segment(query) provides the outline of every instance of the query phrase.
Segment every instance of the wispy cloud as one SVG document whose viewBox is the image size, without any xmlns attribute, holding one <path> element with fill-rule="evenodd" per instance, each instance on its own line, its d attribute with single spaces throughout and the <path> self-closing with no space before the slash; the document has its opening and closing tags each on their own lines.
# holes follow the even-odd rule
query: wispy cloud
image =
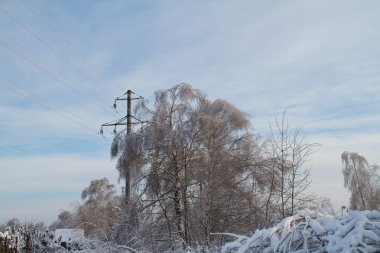
<svg viewBox="0 0 380 253">
<path fill-rule="evenodd" d="M 112 100 L 130 88 L 152 102 L 154 90 L 170 87 L 181 82 L 187 82 L 207 93 L 210 99 L 224 98 L 251 115 L 254 131 L 266 138 L 269 122 L 288 105 L 297 105 L 289 114 L 292 126 L 303 125 L 308 140 L 322 144 L 313 158 L 313 180 L 318 191 L 329 196 L 329 192 L 338 192 L 333 197 L 336 202 L 347 202 L 347 195 L 342 187 L 339 169 L 334 172 L 334 176 L 326 178 L 326 171 L 340 166 L 339 155 L 345 150 L 358 151 L 372 163 L 380 164 L 375 154 L 379 147 L 380 89 L 380 57 L 379 2 L 321 1 L 268 2 L 252 1 L 174 1 L 102 2 L 98 1 L 64 2 L 29 2 L 30 6 L 75 46 L 76 51 L 20 2 L 2 1 L 0 6 L 44 41 L 47 46 L 4 13 L 0 12 L 0 27 L 4 35 L 0 35 L 0 60 L 1 66 L 0 77 L 8 79 L 21 87 L 2 82 L 0 97 L 0 148 L 5 151 L 1 156 L 0 163 L 10 170 L 14 182 L 26 183 L 28 178 L 23 176 L 27 163 L 32 171 L 39 171 L 41 182 L 54 182 L 54 176 L 47 171 L 58 161 L 66 166 L 77 168 L 69 173 L 82 173 L 81 168 L 108 164 L 108 148 L 103 139 L 95 134 L 101 124 L 124 115 L 123 104 L 119 105 L 120 115 L 111 111 Z M 73 185 L 78 192 L 92 180 L 103 173 L 94 174 L 85 169 L 90 177 L 79 176 Z M 45 183 L 50 192 L 55 192 L 65 203 L 72 193 L 63 194 L 52 184 Z M 72 112 L 87 120 L 77 118 L 86 128 L 59 114 L 75 118 Z M 6 183 L 7 196 L 12 195 L 14 188 Z M 116 176 L 116 170 L 107 170 L 103 175 Z M 70 188 L 72 179 L 61 175 Z M 15 198 L 28 190 L 15 191 Z M 33 194 L 33 199 L 47 199 Z M 12 169 L 12 163 L 23 169 Z M 37 189 L 35 184 L 29 184 L 30 188 Z M 32 90 L 31 95 L 22 88 Z M 0 195 L 0 202 L 7 197 Z M 336 190 L 322 191 L 330 187 Z"/>
</svg>

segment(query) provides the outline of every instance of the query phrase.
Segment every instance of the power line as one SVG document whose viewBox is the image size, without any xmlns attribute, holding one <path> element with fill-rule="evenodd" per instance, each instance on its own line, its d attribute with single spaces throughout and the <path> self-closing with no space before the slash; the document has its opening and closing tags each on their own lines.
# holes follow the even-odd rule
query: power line
<svg viewBox="0 0 380 253">
<path fill-rule="evenodd" d="M 30 55 L 34 58 L 35 58 L 42 62 L 43 61 L 45 61 L 42 58 L 32 52 L 31 52 L 23 46 L 0 31 L 0 34 L 7 39 L 13 44 L 19 47 Z M 17 53 L 15 51 L 17 50 L 13 49 L 13 51 L 9 46 L 5 46 L 3 42 L 0 41 L 0 43 L 4 46 L 9 50 L 21 57 L 25 59 L 27 57 L 23 55 L 21 55 L 21 53 Z M 79 89 L 75 90 L 72 86 L 68 87 L 68 88 L 72 89 L 78 93 L 79 91 Z M 47 64 L 44 65 L 51 68 L 53 68 L 51 65 Z M 66 77 L 66 79 L 73 83 L 74 81 Z M 108 108 L 110 107 L 106 102 L 106 108 Z M 83 93 L 88 97 L 86 93 Z M 28 59 L 31 61 L 33 60 Z M 92 98 L 91 101 L 93 101 Z M 102 107 L 101 107 L 102 109 L 104 108 Z M 37 67 L 36 64 L 35 66 Z M 106 111 L 109 112 L 111 111 Z"/>
<path fill-rule="evenodd" d="M 89 126 L 74 118 L 67 115 L 56 108 L 48 104 L 46 100 L 42 99 L 34 94 L 32 91 L 26 88 L 19 85 L 14 82 L 2 77 L 0 77 L 0 80 L 4 81 L 0 83 L 0 85 L 2 85 L 6 87 L 16 93 L 23 96 L 28 98 L 28 97 L 25 93 L 29 94 L 29 97 L 39 98 L 37 99 L 33 99 L 33 102 L 38 104 L 42 107 L 46 108 L 54 112 L 60 116 L 88 130 L 92 133 L 99 134 L 96 130 Z M 69 114 L 70 114 L 92 125 L 94 125 L 94 123 L 86 119 L 79 115 L 68 110 L 63 108 L 62 110 Z M 111 143 L 107 138 L 107 143 L 111 145 Z M 6 82 L 12 85 L 6 85 L 5 82 Z M 24 93 L 21 92 L 20 91 L 20 90 L 24 91 Z"/>
<path fill-rule="evenodd" d="M 65 41 L 76 53 L 82 57 L 84 56 L 84 54 L 74 46 L 74 44 L 61 33 L 56 29 L 44 18 L 39 14 L 38 14 L 36 10 L 26 3 L 26 0 L 22 1 L 23 5 L 25 6 L 38 18 L 46 25 L 55 33 Z M 119 84 L 112 80 L 111 81 L 121 90 L 125 90 Z"/>
<path fill-rule="evenodd" d="M 0 10 L 4 13 L 10 18 L 23 29 L 33 36 L 36 39 L 49 49 L 56 55 L 69 65 L 84 77 L 91 82 L 95 84 L 105 92 L 111 96 L 113 95 L 108 92 L 108 90 L 104 88 L 100 85 L 94 80 L 86 74 L 79 69 L 79 68 L 69 61 L 66 57 L 62 56 L 59 52 L 42 39 L 31 29 L 26 26 L 16 18 L 13 16 L 11 14 L 1 7 L 0 6 Z M 104 102 L 104 100 L 100 97 L 98 98 Z"/>
<path fill-rule="evenodd" d="M 47 108 L 53 111 L 62 117 L 63 117 L 91 131 L 91 132 L 95 132 L 97 131 L 79 121 L 63 113 L 56 109 L 52 106 L 44 103 L 35 99 L 34 100 L 41 106 Z M 28 97 L 23 93 L 18 90 L 24 90 L 23 91 L 29 94 L 29 96 L 36 97 L 31 90 L 24 88 L 9 80 L 2 77 L 0 77 L 0 79 L 4 82 L 0 82 L 3 86 L 5 86 L 4 81 L 6 81 L 8 83 L 13 85 L 14 86 L 6 85 L 6 87 L 10 87 L 14 90 L 13 91 L 23 96 Z M 72 112 L 65 110 L 66 112 L 71 114 L 78 118 L 91 124 L 92 124 L 92 122 Z M 15 87 L 19 89 L 15 89 Z"/>
<path fill-rule="evenodd" d="M 9 83 L 18 88 L 21 89 L 30 94 L 30 96 L 34 97 L 35 98 L 39 98 L 39 100 L 44 100 L 34 94 L 32 91 L 26 88 L 21 86 L 10 80 L 0 76 L 0 80 L 2 80 Z M 94 122 L 90 121 L 91 120 L 86 119 L 79 115 L 66 109 L 62 109 L 65 111 L 70 114 L 71 114 L 76 117 L 92 125 L 94 125 Z M 44 106 L 46 106 L 52 108 L 53 108 L 52 106 L 44 104 Z M 41 106 L 42 103 L 38 101 L 38 102 Z M 47 102 L 46 99 L 45 102 Z"/>
<path fill-rule="evenodd" d="M 32 8 L 25 0 L 20 2 L 25 6 L 39 19 L 47 26 L 56 34 L 77 53 L 81 56 L 83 57 L 84 55 L 81 51 L 76 48 L 64 35 L 57 30 L 45 19 L 40 15 L 37 12 L 34 8 Z"/>
<path fill-rule="evenodd" d="M 23 50 L 32 56 L 40 61 L 45 61 L 42 58 L 31 52 L 26 49 L 28 48 L 26 48 L 14 40 L 7 36 L 7 35 L 0 31 L 0 34 L 5 38 L 10 41 L 10 42 Z"/>
<path fill-rule="evenodd" d="M 76 88 L 68 84 L 68 83 L 61 79 L 56 76 L 47 70 L 47 69 L 36 63 L 32 60 L 24 55 L 18 52 L 1 41 L 0 40 L 0 44 L 15 54 L 31 64 L 41 70 L 46 74 L 50 76 L 50 77 L 54 79 L 61 84 L 73 90 L 78 94 L 81 96 L 88 96 L 86 93 L 82 94 L 82 92 Z M 105 110 L 108 112 L 114 113 L 110 110 L 97 103 L 96 101 L 92 100 L 89 101 L 96 105 L 100 108 L 100 109 Z"/>
</svg>

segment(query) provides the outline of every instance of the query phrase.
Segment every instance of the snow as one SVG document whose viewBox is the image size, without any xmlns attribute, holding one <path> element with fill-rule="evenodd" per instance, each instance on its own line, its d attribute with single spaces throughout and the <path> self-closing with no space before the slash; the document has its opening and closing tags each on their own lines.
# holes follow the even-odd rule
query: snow
<svg viewBox="0 0 380 253">
<path fill-rule="evenodd" d="M 84 230 L 82 229 L 56 229 L 54 235 L 54 241 L 59 241 L 68 242 L 72 240 L 73 239 L 79 239 L 83 237 L 84 237 Z"/>
<path fill-rule="evenodd" d="M 354 211 L 333 217 L 331 216 L 308 210 L 303 210 L 293 216 L 285 218 L 278 224 L 273 227 L 267 229 L 257 230 L 251 237 L 229 234 L 224 234 L 234 236 L 235 240 L 224 245 L 221 251 L 223 253 L 247 253 L 264 252 L 268 253 L 275 252 L 342 252 L 380 252 L 380 211 Z"/>
<path fill-rule="evenodd" d="M 9 232 L 5 232 L 5 233 L 0 232 L 0 237 L 2 238 L 7 237 L 8 233 Z"/>
<path fill-rule="evenodd" d="M 269 253 L 279 252 L 312 253 L 335 252 L 339 253 L 360 252 L 365 253 L 380 252 L 380 211 L 353 211 L 336 216 L 332 216 L 308 210 L 303 210 L 290 217 L 285 218 L 275 226 L 255 231 L 252 236 L 238 235 L 231 233 L 217 233 L 235 239 L 224 245 L 220 252 L 223 253 L 254 253 L 258 252 Z M 50 238 L 45 246 L 46 252 L 64 253 L 64 252 L 93 253 L 114 252 L 125 253 L 138 252 L 133 249 L 120 245 L 116 245 L 112 242 L 104 242 L 94 239 L 89 239 L 83 236 L 83 230 L 79 229 L 59 229 L 55 231 L 54 238 Z M 206 252 L 194 249 L 189 249 L 185 251 L 181 249 L 175 252 Z M 8 231 L 4 233 L 0 233 L 0 237 L 11 236 Z M 69 242 L 65 248 L 60 242 Z"/>
</svg>

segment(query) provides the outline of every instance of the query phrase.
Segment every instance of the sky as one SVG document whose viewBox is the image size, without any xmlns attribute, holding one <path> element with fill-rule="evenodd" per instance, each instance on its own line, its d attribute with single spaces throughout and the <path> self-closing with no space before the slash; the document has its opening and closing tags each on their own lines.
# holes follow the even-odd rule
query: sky
<svg viewBox="0 0 380 253">
<path fill-rule="evenodd" d="M 41 220 L 48 224 L 55 220 L 60 211 L 72 208 L 80 199 L 81 192 L 92 180 L 107 177 L 119 190 L 125 183 L 118 180 L 115 162 L 110 159 L 111 128 L 107 129 L 104 137 L 98 134 L 101 124 L 120 118 L 126 114 L 126 104 L 119 103 L 116 112 L 112 107 L 114 100 L 129 89 L 142 96 L 153 106 L 154 91 L 169 88 L 180 83 L 188 83 L 207 94 L 210 100 L 221 98 L 230 102 L 249 115 L 253 132 L 260 135 L 262 141 L 269 135 L 269 123 L 288 106 L 294 107 L 288 114 L 290 127 L 302 126 L 306 142 L 321 144 L 310 159 L 312 182 L 310 191 L 331 199 L 336 208 L 349 203 L 349 195 L 343 185 L 341 153 L 345 151 L 356 152 L 366 157 L 370 164 L 380 164 L 380 2 L 373 0 L 354 1 L 348 0 L 288 1 L 228 0 L 140 1 L 96 1 L 0 0 L 0 224 L 15 216 L 25 222 Z"/>
</svg>

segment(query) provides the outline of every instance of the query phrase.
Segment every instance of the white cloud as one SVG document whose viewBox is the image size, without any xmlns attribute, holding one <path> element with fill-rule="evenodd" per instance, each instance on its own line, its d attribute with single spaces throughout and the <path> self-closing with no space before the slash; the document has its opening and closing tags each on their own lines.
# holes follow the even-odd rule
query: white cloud
<svg viewBox="0 0 380 253">
<path fill-rule="evenodd" d="M 334 202 L 347 202 L 347 192 L 342 188 L 340 170 L 340 154 L 345 150 L 356 151 L 366 156 L 371 163 L 378 163 L 380 96 L 379 52 L 380 32 L 378 28 L 380 4 L 376 2 L 334 1 L 320 1 L 268 2 L 252 1 L 209 1 L 205 2 L 183 1 L 179 2 L 165 1 L 158 3 L 116 1 L 112 3 L 54 2 L 56 3 L 34 2 L 28 3 L 80 50 L 80 55 L 17 1 L 3 1 L 2 6 L 47 42 L 65 58 L 59 57 L 21 28 L 5 15 L 0 15 L 1 27 L 7 36 L 23 45 L 28 52 L 22 50 L 1 36 L 0 40 L 26 55 L 72 87 L 69 88 L 0 45 L 0 62 L 3 66 L 0 75 L 32 90 L 35 96 L 23 96 L 6 89 L 0 93 L 0 126 L 1 148 L 12 147 L 16 153 L 23 145 L 42 152 L 47 147 L 59 155 L 53 157 L 40 155 L 15 157 L 1 156 L 0 165 L 9 168 L 10 181 L 4 181 L 9 195 L 17 191 L 9 182 L 15 183 L 24 191 L 23 185 L 38 192 L 40 179 L 32 171 L 43 174 L 45 186 L 65 189 L 63 183 L 54 181 L 57 176 L 64 178 L 63 182 L 70 182 L 70 188 L 78 193 L 91 180 L 102 174 L 99 165 L 107 166 L 106 158 L 95 159 L 86 155 L 90 149 L 89 144 L 102 142 L 102 138 L 39 104 L 41 100 L 64 113 L 68 110 L 90 120 L 89 127 L 97 131 L 102 123 L 113 120 L 125 114 L 120 103 L 120 115 L 108 112 L 115 98 L 129 88 L 149 99 L 152 105 L 153 92 L 185 81 L 207 93 L 210 99 L 224 98 L 251 115 L 255 132 L 265 136 L 275 113 L 290 105 L 299 105 L 288 115 L 293 127 L 305 124 L 306 139 L 323 144 L 313 158 L 314 190 L 333 196 Z M 55 143 L 68 145 L 74 139 L 83 140 L 82 144 L 75 144 L 76 158 L 66 154 L 72 151 Z M 108 155 L 108 147 L 99 145 L 97 153 Z M 67 63 L 66 58 L 90 78 L 84 76 Z M 60 173 L 67 169 L 79 178 Z M 39 203 L 57 203 L 47 197 Z M 51 164 L 57 164 L 57 173 L 52 173 Z M 113 176 L 118 173 L 112 168 L 108 170 Z"/>
</svg>

